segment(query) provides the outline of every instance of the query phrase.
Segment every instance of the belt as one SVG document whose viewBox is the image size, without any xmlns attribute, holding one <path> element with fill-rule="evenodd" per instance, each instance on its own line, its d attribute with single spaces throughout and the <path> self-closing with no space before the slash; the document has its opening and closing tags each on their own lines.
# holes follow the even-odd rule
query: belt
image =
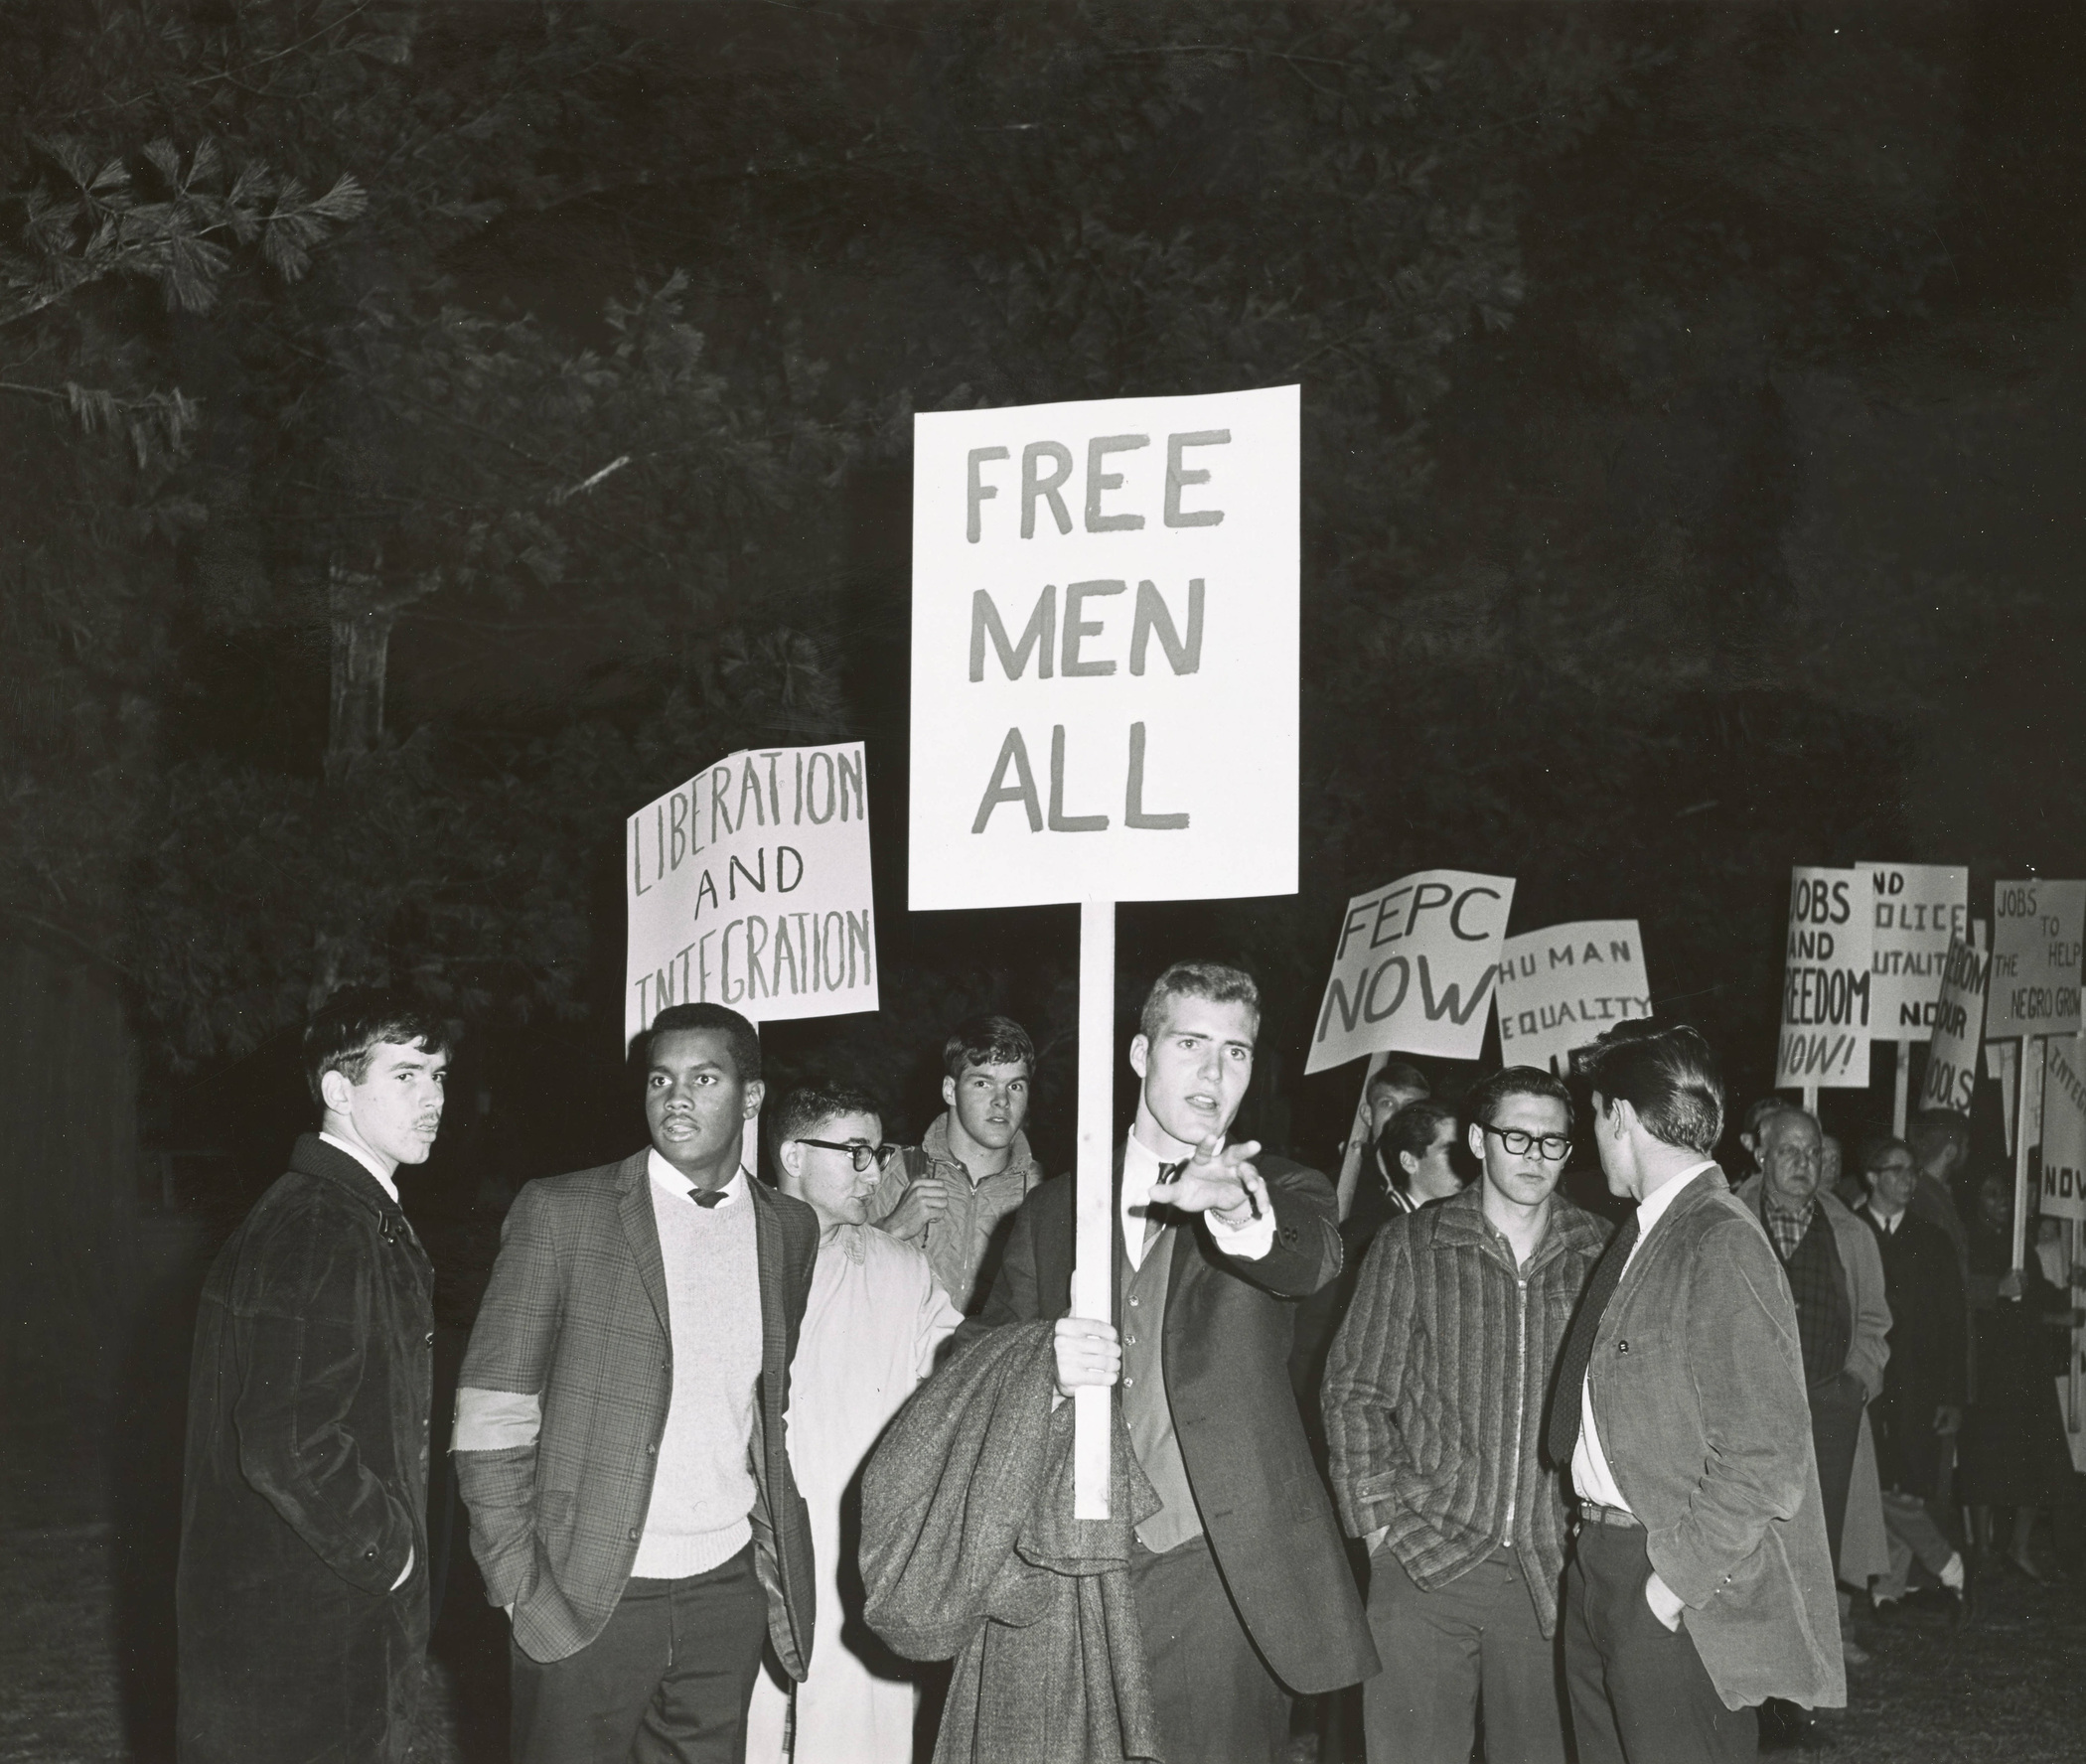
<svg viewBox="0 0 2086 1764">
<path fill-rule="evenodd" d="M 1577 1515 L 1581 1525 L 1592 1524 L 1628 1529 L 1643 1529 L 1642 1522 L 1626 1510 L 1608 1506 L 1581 1498 L 1577 1505 Z"/>
</svg>

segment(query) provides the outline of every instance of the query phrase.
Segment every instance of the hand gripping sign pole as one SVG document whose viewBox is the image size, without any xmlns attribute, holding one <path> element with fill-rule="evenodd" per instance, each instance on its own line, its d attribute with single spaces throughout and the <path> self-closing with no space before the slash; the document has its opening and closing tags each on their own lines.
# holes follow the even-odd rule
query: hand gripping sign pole
<svg viewBox="0 0 2086 1764">
<path fill-rule="evenodd" d="M 1074 1313 L 1111 1321 L 1114 1295 L 1114 903 L 1290 894 L 1296 889 L 1298 467 L 1298 388 L 1290 386 L 1202 396 L 1139 398 L 921 414 L 915 421 L 909 903 L 914 912 L 1078 902 L 1082 909 Z M 1108 1516 L 1111 1393 L 1082 1388 L 1075 1399 L 1075 1515 Z"/>
</svg>

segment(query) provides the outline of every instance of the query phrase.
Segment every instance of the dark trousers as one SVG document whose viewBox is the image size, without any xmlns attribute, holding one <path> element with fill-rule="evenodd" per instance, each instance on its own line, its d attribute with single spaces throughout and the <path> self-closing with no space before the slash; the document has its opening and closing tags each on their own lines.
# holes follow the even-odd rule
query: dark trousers
<svg viewBox="0 0 2086 1764">
<path fill-rule="evenodd" d="M 601 1634 L 578 1653 L 548 1664 L 535 1661 L 511 1644 L 514 1764 L 743 1764 L 747 1711 L 765 1638 L 767 1609 L 749 1546 L 708 1572 L 672 1580 L 633 1578 Z"/>
<path fill-rule="evenodd" d="M 1159 1555 L 1133 1544 L 1130 1561 L 1130 1579 L 1164 1757 L 1191 1764 L 1275 1764 L 1287 1743 L 1288 1697 L 1256 1651 L 1226 1589 L 1205 1538 L 1199 1537 Z"/>
<path fill-rule="evenodd" d="M 1841 1554 L 1845 1516 L 1866 1394 L 1858 1376 L 1844 1371 L 1839 1377 L 1808 1392 L 1816 1458 L 1832 1561 L 1837 1572 Z"/>
<path fill-rule="evenodd" d="M 1500 1548 L 1449 1584 L 1430 1592 L 1417 1587 L 1390 1548 L 1372 1557 L 1369 1608 L 1372 1635 L 1387 1670 L 1366 1683 L 1363 1692 L 1369 1764 L 1466 1764 L 1471 1755 L 1480 1696 L 1484 1714 L 1486 1757 L 1490 1764 L 1564 1764 L 1564 1716 L 1553 1643 L 1542 1633 L 1531 1591 L 1513 1552 Z"/>
<path fill-rule="evenodd" d="M 1726 1709 L 1699 1656 L 1683 1614 L 1678 1632 L 1668 1632 L 1643 1597 L 1651 1572 L 1643 1528 L 1584 1524 L 1578 1531 L 1566 1569 L 1564 1623 L 1565 1675 L 1578 1764 L 1748 1764 L 1757 1757 L 1757 1721 L 1753 1708 Z"/>
</svg>

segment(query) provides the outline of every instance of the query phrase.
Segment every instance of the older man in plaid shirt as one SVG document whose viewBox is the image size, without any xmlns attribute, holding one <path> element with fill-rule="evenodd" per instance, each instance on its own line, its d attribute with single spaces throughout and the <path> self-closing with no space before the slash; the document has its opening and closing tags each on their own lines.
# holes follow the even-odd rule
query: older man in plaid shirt
<svg viewBox="0 0 2086 1764">
<path fill-rule="evenodd" d="M 1555 1191 L 1570 1151 L 1570 1094 L 1548 1072 L 1517 1066 L 1481 1084 L 1464 1104 L 1468 1147 L 1484 1168 L 1481 1183 L 1388 1223 L 1379 1234 L 1327 1365 L 1323 1402 L 1334 1489 L 1347 1530 L 1371 1546 L 1370 1622 L 1385 1671 L 1364 1688 L 1369 1764 L 1465 1764 L 1482 1695 L 1488 1756 L 1531 1764 L 1564 1764 L 1565 1746 L 1553 1637 L 1564 1551 L 1564 1513 L 1557 1476 L 1539 1461 L 1546 1392 L 1576 1301 L 1607 1237 L 1606 1225 Z"/>
</svg>

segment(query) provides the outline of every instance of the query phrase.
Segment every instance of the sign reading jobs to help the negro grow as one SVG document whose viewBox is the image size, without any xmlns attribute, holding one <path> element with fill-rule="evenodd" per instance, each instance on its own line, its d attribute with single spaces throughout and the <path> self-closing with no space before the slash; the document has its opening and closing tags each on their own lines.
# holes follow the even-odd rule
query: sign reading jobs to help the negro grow
<svg viewBox="0 0 2086 1764">
<path fill-rule="evenodd" d="M 628 818 L 625 856 L 628 944 L 624 1030 L 626 1043 L 668 1005 L 707 1001 L 727 1004 L 756 1022 L 877 1010 L 878 1000 L 864 752 L 860 742 L 820 747 L 749 750 L 730 755 Z"/>
<path fill-rule="evenodd" d="M 1296 885 L 1298 563 L 1298 391 L 1294 386 L 1200 396 L 1140 398 L 921 414 L 915 428 L 910 904 L 916 910 L 1133 899 L 1190 899 L 1292 893 Z"/>
<path fill-rule="evenodd" d="M 1515 886 L 1515 879 L 1450 870 L 1434 870 L 1411 874 L 1388 886 L 1350 899 L 1304 1069 L 1311 1074 L 1372 1053 L 1395 1051 L 1473 1060 L 1481 1051 Z"/>
<path fill-rule="evenodd" d="M 1995 884 L 1991 993 L 1986 1028 L 1988 1039 L 2076 1034 L 2081 1028 L 2081 938 L 2086 926 L 2086 882 L 2028 879 Z"/>
<path fill-rule="evenodd" d="M 1577 922 L 1507 938 L 1500 962 L 1498 1008 L 1503 1063 L 1564 1068 L 1572 1050 L 1590 1043 L 1615 1021 L 1652 1015 L 1644 952 L 1638 921 Z"/>
<path fill-rule="evenodd" d="M 1866 1088 L 1871 1012 L 1873 915 L 1869 909 L 1869 883 L 1859 869 L 1793 867 L 1775 1087 Z"/>
<path fill-rule="evenodd" d="M 1868 884 L 1867 898 L 1873 913 L 1870 1011 L 1871 1034 L 1878 1040 L 1916 1040 L 1933 1028 L 1939 981 L 1953 938 L 1968 937 L 1968 870 L 1964 866 L 1863 863 L 1857 865 Z"/>
</svg>

